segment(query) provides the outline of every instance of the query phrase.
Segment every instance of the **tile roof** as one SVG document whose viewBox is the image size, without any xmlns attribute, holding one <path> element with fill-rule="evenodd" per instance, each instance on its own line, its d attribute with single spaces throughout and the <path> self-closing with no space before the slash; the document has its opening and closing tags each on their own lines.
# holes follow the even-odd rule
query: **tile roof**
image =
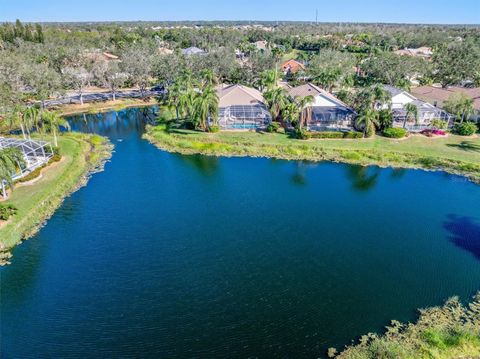
<svg viewBox="0 0 480 359">
<path fill-rule="evenodd" d="M 443 102 L 450 98 L 450 97 L 456 93 L 462 93 L 474 100 L 474 106 L 477 111 L 480 111 L 480 87 L 474 88 L 453 87 L 443 88 L 436 87 L 430 86 L 423 86 L 412 89 L 412 94 L 423 100 L 433 102 L 437 102 L 438 106 L 442 106 Z"/>
<path fill-rule="evenodd" d="M 216 91 L 219 99 L 219 107 L 225 107 L 237 105 L 250 105 L 263 104 L 264 100 L 263 96 L 260 91 L 253 88 L 247 87 L 242 85 L 234 84 L 235 85 L 221 86 L 217 87 Z"/>
<path fill-rule="evenodd" d="M 289 89 L 288 92 L 290 96 L 294 98 L 297 97 L 302 97 L 311 96 L 315 97 L 320 95 L 325 97 L 332 101 L 340 106 L 348 107 L 347 105 L 337 98 L 331 94 L 322 89 L 315 85 L 310 83 L 308 83 L 303 85 Z"/>
</svg>

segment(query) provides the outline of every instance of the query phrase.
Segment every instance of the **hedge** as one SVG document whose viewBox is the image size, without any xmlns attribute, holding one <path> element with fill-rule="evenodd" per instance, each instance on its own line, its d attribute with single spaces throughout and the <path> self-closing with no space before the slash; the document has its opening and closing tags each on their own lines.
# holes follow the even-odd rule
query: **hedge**
<svg viewBox="0 0 480 359">
<path fill-rule="evenodd" d="M 383 135 L 386 137 L 391 138 L 402 138 L 406 136 L 408 131 L 402 128 L 388 128 L 383 131 Z"/>
</svg>

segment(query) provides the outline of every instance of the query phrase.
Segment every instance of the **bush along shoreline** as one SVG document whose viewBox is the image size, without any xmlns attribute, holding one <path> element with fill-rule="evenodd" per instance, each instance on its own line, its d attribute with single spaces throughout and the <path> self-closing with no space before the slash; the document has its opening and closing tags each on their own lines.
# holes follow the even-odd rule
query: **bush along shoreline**
<svg viewBox="0 0 480 359">
<path fill-rule="evenodd" d="M 111 156 L 113 147 L 107 139 L 101 136 L 76 133 L 69 133 L 61 136 L 59 143 L 60 151 L 64 160 L 60 162 L 56 166 L 44 168 L 42 178 L 28 186 L 17 186 L 7 200 L 1 204 L 0 212 L 5 212 L 2 221 L 6 220 L 0 228 L 0 265 L 10 264 L 11 250 L 18 244 L 36 234 L 46 221 L 53 215 L 55 211 L 63 202 L 65 198 L 86 184 L 92 174 L 103 170 L 104 165 Z M 35 177 L 39 178 L 37 173 Z"/>
<path fill-rule="evenodd" d="M 390 324 L 383 335 L 370 333 L 361 337 L 357 344 L 347 347 L 339 354 L 335 348 L 328 349 L 329 358 L 349 359 L 396 358 L 400 359 L 415 358 L 421 359 L 434 358 L 440 359 L 455 358 L 478 358 L 480 354 L 480 293 L 477 293 L 468 305 L 464 306 L 457 297 L 449 299 L 443 306 L 424 309 L 420 309 L 418 319 L 416 323 L 403 324 L 394 320 Z"/>
<path fill-rule="evenodd" d="M 427 170 L 432 171 L 444 171 L 448 173 L 463 176 L 476 183 L 480 184 L 480 156 L 475 156 L 475 151 L 467 151 L 471 148 L 475 150 L 480 148 L 480 138 L 476 137 L 467 140 L 463 137 L 457 136 L 432 139 L 422 135 L 416 135 L 405 138 L 396 138 L 404 135 L 404 131 L 394 131 L 391 138 L 376 136 L 372 138 L 356 138 L 357 132 L 343 134 L 341 139 L 317 139 L 309 138 L 305 140 L 294 139 L 283 133 L 234 132 L 207 133 L 195 131 L 171 128 L 165 123 L 161 123 L 155 126 L 148 125 L 143 137 L 159 148 L 166 151 L 190 155 L 195 154 L 214 156 L 237 157 L 264 157 L 291 160 L 329 161 L 369 166 L 392 167 Z M 324 135 L 328 137 L 331 132 L 319 133 L 320 138 Z"/>
</svg>

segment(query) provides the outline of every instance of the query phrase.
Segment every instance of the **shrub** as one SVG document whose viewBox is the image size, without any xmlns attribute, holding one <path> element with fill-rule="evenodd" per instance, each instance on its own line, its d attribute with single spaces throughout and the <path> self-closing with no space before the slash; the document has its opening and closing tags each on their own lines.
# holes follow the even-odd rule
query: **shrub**
<svg viewBox="0 0 480 359">
<path fill-rule="evenodd" d="M 294 134 L 295 138 L 303 140 L 306 140 L 310 138 L 311 137 L 311 133 L 303 129 L 297 129 Z"/>
<path fill-rule="evenodd" d="M 9 218 L 17 213 L 17 208 L 12 205 L 0 205 L 0 220 L 4 220 L 5 221 L 9 219 Z"/>
<path fill-rule="evenodd" d="M 438 119 L 433 119 L 431 123 L 433 127 L 440 130 L 445 129 L 447 128 L 448 124 L 448 122 L 444 120 Z"/>
<path fill-rule="evenodd" d="M 339 139 L 344 138 L 344 134 L 341 132 L 330 132 L 324 131 L 326 132 L 321 131 L 323 132 L 310 132 L 310 138 L 323 139 Z"/>
<path fill-rule="evenodd" d="M 280 124 L 277 122 L 273 122 L 267 126 L 266 131 L 270 133 L 277 132 L 278 132 L 279 128 L 280 128 Z"/>
<path fill-rule="evenodd" d="M 356 139 L 363 138 L 363 134 L 362 132 L 350 131 L 349 132 L 345 132 L 342 134 L 344 134 L 343 138 L 354 139 Z"/>
<path fill-rule="evenodd" d="M 386 137 L 391 138 L 401 138 L 406 137 L 408 131 L 402 128 L 388 128 L 383 131 L 383 135 Z"/>
<path fill-rule="evenodd" d="M 428 137 L 439 136 L 445 136 L 446 134 L 446 132 L 441 130 L 433 129 L 426 129 L 422 131 L 421 130 L 421 135 L 422 134 Z"/>
<path fill-rule="evenodd" d="M 296 138 L 301 139 L 311 139 L 309 138 L 316 139 L 354 139 L 363 138 L 363 133 L 361 132 L 350 131 L 348 132 L 333 131 L 329 131 L 309 132 L 305 130 L 296 130 Z"/>
<path fill-rule="evenodd" d="M 210 126 L 208 131 L 212 133 L 216 133 L 220 131 L 220 127 L 217 125 L 214 125 Z"/>
<path fill-rule="evenodd" d="M 453 131 L 457 134 L 463 136 L 470 136 L 474 134 L 475 134 L 478 129 L 476 125 L 472 122 L 464 122 L 459 124 L 455 124 Z"/>
</svg>

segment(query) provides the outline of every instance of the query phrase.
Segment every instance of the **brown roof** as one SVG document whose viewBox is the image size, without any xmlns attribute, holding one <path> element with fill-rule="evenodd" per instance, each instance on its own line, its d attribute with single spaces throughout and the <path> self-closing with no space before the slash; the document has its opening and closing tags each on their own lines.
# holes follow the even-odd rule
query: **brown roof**
<svg viewBox="0 0 480 359">
<path fill-rule="evenodd" d="M 300 70 L 305 70 L 305 66 L 300 62 L 294 59 L 290 59 L 282 64 L 282 66 L 281 66 L 284 71 L 287 71 L 288 70 L 292 72 L 296 72 Z"/>
<path fill-rule="evenodd" d="M 453 87 L 443 88 L 436 87 L 430 86 L 423 86 L 412 89 L 411 93 L 422 100 L 427 101 L 432 103 L 437 102 L 438 106 L 442 106 L 443 102 L 450 98 L 453 94 L 458 93 L 462 93 L 474 100 L 474 106 L 477 111 L 480 111 L 480 87 L 474 88 Z"/>
<path fill-rule="evenodd" d="M 242 85 L 234 84 L 236 85 L 221 86 L 217 87 L 216 91 L 219 99 L 219 107 L 225 107 L 237 105 L 250 105 L 263 104 L 264 100 L 263 95 L 257 90 L 253 88 L 247 87 Z"/>
<path fill-rule="evenodd" d="M 294 98 L 297 97 L 302 97 L 311 96 L 315 97 L 321 95 L 338 104 L 345 107 L 349 107 L 347 105 L 337 98 L 331 94 L 322 89 L 315 85 L 310 83 L 308 83 L 303 85 L 289 89 L 288 92 L 290 96 Z"/>
</svg>

